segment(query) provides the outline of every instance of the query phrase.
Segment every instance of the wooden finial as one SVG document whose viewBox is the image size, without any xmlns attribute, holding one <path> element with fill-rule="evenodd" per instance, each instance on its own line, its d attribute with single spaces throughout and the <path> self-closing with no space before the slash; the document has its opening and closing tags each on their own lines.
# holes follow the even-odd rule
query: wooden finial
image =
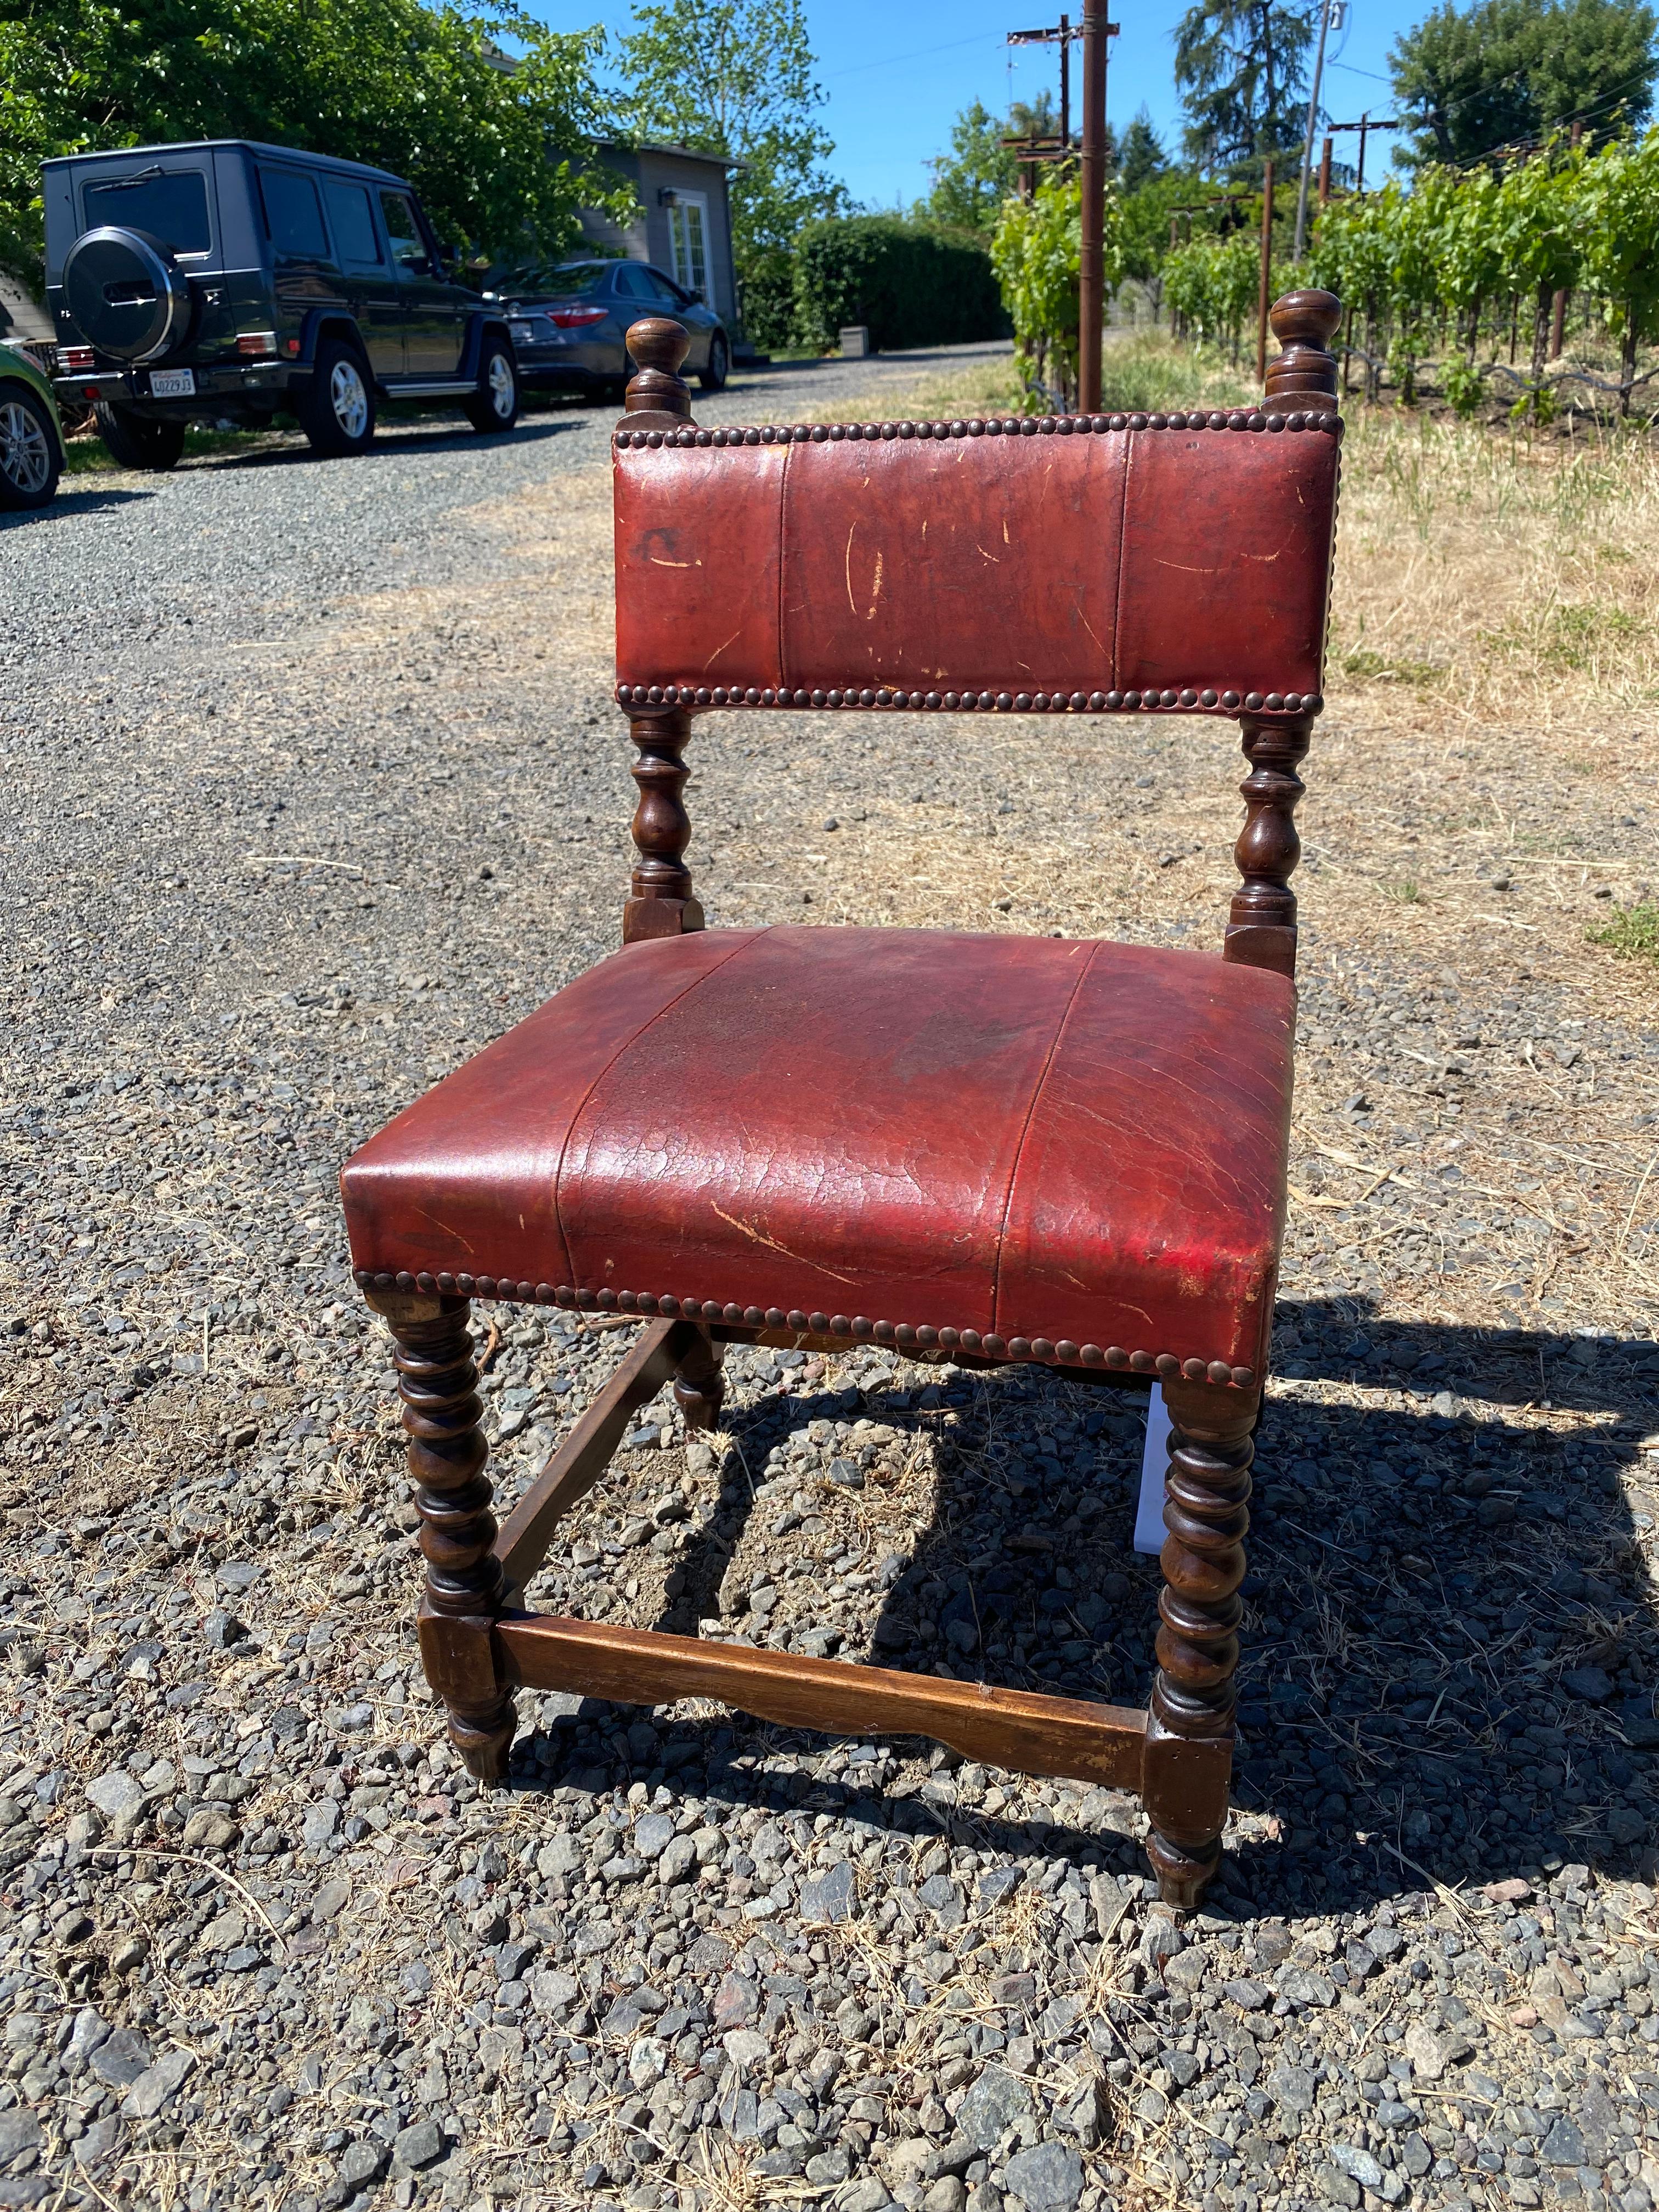
<svg viewBox="0 0 1659 2212">
<path fill-rule="evenodd" d="M 677 373 L 690 349 L 690 335 L 681 325 L 669 318 L 650 317 L 632 325 L 627 335 L 627 349 L 639 369 L 627 386 L 625 405 L 627 416 L 659 416 L 671 417 L 675 427 L 692 420 L 690 389 Z M 633 422 L 632 427 L 662 427 Z"/>
<path fill-rule="evenodd" d="M 1267 368 L 1265 389 L 1269 400 L 1291 399 L 1293 395 L 1334 397 L 1337 392 L 1337 363 L 1326 344 L 1340 325 L 1342 312 L 1340 301 L 1330 292 L 1307 289 L 1283 295 L 1270 309 L 1270 325 L 1283 350 Z"/>
</svg>

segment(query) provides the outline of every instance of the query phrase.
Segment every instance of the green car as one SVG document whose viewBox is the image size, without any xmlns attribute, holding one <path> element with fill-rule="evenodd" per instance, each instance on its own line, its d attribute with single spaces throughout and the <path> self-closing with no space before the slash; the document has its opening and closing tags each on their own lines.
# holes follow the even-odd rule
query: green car
<svg viewBox="0 0 1659 2212">
<path fill-rule="evenodd" d="M 54 496 L 64 460 L 62 430 L 50 382 L 26 352 L 0 342 L 0 512 L 44 507 Z"/>
</svg>

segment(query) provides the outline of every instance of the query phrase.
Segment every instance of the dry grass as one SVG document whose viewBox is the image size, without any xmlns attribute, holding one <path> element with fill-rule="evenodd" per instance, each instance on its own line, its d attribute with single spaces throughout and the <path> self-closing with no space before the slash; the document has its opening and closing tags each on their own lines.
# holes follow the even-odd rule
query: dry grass
<svg viewBox="0 0 1659 2212">
<path fill-rule="evenodd" d="M 1345 447 L 1340 551 L 1333 626 L 1331 691 L 1404 690 L 1432 705 L 1452 729 L 1500 717 L 1553 734 L 1645 713 L 1659 702 L 1659 448 L 1642 432 L 1591 431 L 1569 438 L 1510 436 L 1381 409 L 1352 418 Z"/>
</svg>

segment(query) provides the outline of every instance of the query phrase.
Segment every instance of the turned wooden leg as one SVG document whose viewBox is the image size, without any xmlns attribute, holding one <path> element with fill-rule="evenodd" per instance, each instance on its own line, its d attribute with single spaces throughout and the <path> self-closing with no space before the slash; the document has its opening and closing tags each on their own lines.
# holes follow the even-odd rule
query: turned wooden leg
<svg viewBox="0 0 1659 2212">
<path fill-rule="evenodd" d="M 386 1317 L 393 1337 L 410 1471 L 422 1524 L 419 1543 L 428 1565 L 420 1626 L 424 1671 L 447 1710 L 450 1737 L 471 1773 L 486 1782 L 504 1776 L 516 1723 L 510 1686 L 501 1673 L 493 1632 L 506 1596 L 503 1572 L 492 1550 L 497 1525 L 490 1508 L 493 1490 L 483 1472 L 488 1454 L 468 1321 L 470 1306 L 465 1297 L 369 1293 L 368 1302 Z"/>
<path fill-rule="evenodd" d="M 699 1330 L 696 1340 L 678 1363 L 673 1394 L 690 1430 L 711 1430 L 717 1426 L 725 1391 L 722 1365 L 726 1346 L 714 1344 L 705 1331 Z"/>
<path fill-rule="evenodd" d="M 1231 1776 L 1243 1553 L 1259 1394 L 1199 1383 L 1170 1382 L 1164 1387 L 1172 1423 L 1169 1490 L 1164 1517 L 1170 1533 L 1160 1557 L 1165 1583 L 1159 1604 L 1158 1668 L 1149 1714 L 1143 1796 L 1151 1826 L 1147 1847 L 1164 1902 L 1194 1910 L 1218 1864 Z"/>
</svg>

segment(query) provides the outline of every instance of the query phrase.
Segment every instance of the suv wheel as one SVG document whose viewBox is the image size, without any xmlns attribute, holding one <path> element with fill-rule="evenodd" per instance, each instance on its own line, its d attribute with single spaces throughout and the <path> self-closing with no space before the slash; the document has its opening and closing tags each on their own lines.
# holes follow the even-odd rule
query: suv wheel
<svg viewBox="0 0 1659 2212">
<path fill-rule="evenodd" d="M 366 451 L 373 441 L 375 424 L 375 400 L 373 387 L 361 356 L 343 341 L 325 341 L 318 349 L 308 391 L 296 410 L 301 427 L 313 452 L 329 457 L 343 457 Z"/>
<path fill-rule="evenodd" d="M 112 457 L 124 468 L 163 473 L 177 465 L 184 448 L 185 426 L 181 421 L 146 419 L 100 398 L 94 409 L 98 431 Z"/>
<path fill-rule="evenodd" d="M 0 385 L 0 509 L 32 509 L 46 506 L 56 492 L 60 469 L 60 459 L 56 434 L 44 404 L 33 392 L 21 386 Z"/>
<path fill-rule="evenodd" d="M 700 372 L 699 381 L 703 391 L 717 392 L 724 388 L 728 379 L 730 362 L 729 345 L 724 332 L 717 330 L 712 337 L 707 366 Z"/>
<path fill-rule="evenodd" d="M 483 434 L 501 433 L 511 428 L 518 417 L 520 404 L 519 378 L 514 356 L 503 343 L 491 338 L 486 341 L 477 397 L 466 403 L 465 410 L 475 429 Z"/>
</svg>

